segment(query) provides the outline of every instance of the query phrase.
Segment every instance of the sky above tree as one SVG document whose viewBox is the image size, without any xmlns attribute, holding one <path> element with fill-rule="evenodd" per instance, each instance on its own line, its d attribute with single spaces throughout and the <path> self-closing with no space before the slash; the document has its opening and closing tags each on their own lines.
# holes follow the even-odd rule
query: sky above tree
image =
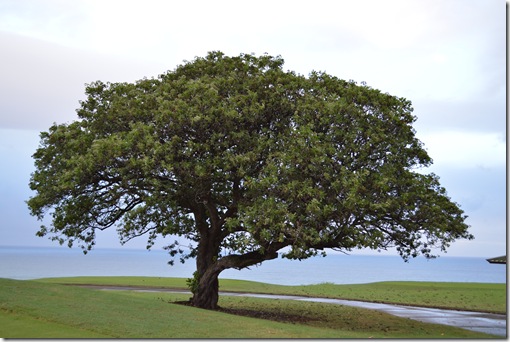
<svg viewBox="0 0 510 342">
<path fill-rule="evenodd" d="M 0 41 L 2 48 L 0 91 L 0 214 L 3 220 L 0 230 L 0 245 L 19 246 L 53 246 L 52 241 L 34 237 L 40 223 L 30 216 L 24 201 L 31 195 L 28 185 L 30 173 L 34 171 L 32 156 L 39 143 L 39 132 L 47 130 L 52 123 L 71 122 L 77 118 L 75 111 L 84 97 L 85 84 L 95 81 L 128 82 L 160 74 L 209 51 L 220 50 L 229 55 L 245 53 L 280 55 L 285 59 L 284 69 L 306 75 L 313 70 L 324 71 L 343 79 L 357 81 L 413 102 L 417 135 L 435 162 L 426 172 L 437 173 L 453 201 L 459 203 L 467 215 L 475 240 L 454 242 L 447 255 L 488 257 L 505 253 L 506 244 L 506 3 L 501 0 L 458 0 L 264 1 L 250 2 L 228 1 L 56 1 L 5 0 L 0 3 Z M 97 247 L 120 247 L 116 234 L 106 233 L 98 238 Z M 125 247 L 144 248 L 145 240 L 129 242 Z"/>
</svg>

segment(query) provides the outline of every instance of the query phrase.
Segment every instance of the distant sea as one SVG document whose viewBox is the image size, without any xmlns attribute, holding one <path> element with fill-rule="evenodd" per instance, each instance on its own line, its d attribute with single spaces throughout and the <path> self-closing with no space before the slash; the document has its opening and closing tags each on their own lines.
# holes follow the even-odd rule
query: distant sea
<svg viewBox="0 0 510 342">
<path fill-rule="evenodd" d="M 413 259 L 406 263 L 398 256 L 385 255 L 381 253 L 376 255 L 355 255 L 331 254 L 326 257 L 316 257 L 300 261 L 289 260 L 281 258 L 264 262 L 260 265 L 241 270 L 226 270 L 220 274 L 220 279 L 238 279 L 285 285 L 303 285 L 324 283 L 349 284 L 357 284 L 384 281 L 416 281 L 506 283 L 506 265 L 490 264 L 483 258 L 469 257 L 452 257 L 444 256 L 431 260 L 420 257 Z M 179 277 L 190 278 L 195 269 L 195 260 L 189 260 L 182 265 L 177 258 L 173 267 L 166 263 L 171 259 L 167 252 L 160 250 L 96 249 L 84 255 L 79 248 L 71 249 L 64 247 L 0 247 L 0 278 L 7 278 L 23 280 L 50 277 L 85 276 L 134 276 Z"/>
</svg>

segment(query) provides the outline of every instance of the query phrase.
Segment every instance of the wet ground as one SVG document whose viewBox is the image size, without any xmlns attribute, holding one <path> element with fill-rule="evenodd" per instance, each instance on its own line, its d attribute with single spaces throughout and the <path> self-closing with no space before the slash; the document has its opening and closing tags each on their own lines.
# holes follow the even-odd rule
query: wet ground
<svg viewBox="0 0 510 342">
<path fill-rule="evenodd" d="M 239 296 L 307 301 L 319 302 L 358 307 L 382 311 L 397 316 L 416 320 L 429 323 L 441 324 L 453 326 L 469 330 L 491 334 L 506 337 L 507 333 L 507 326 L 506 315 L 463 311 L 449 310 L 419 307 L 387 304 L 337 299 L 317 298 L 298 296 L 279 295 L 244 293 L 225 292 L 220 292 L 220 295 L 229 296 Z M 115 286 L 86 286 L 88 287 L 109 290 L 130 290 L 142 292 L 165 292 L 188 293 L 190 292 L 158 288 L 125 287 Z"/>
<path fill-rule="evenodd" d="M 342 305 L 352 306 L 382 311 L 397 316 L 416 320 L 429 323 L 449 325 L 469 330 L 487 333 L 502 336 L 506 336 L 506 315 L 450 310 L 398 305 L 366 302 L 349 300 L 318 298 L 313 298 L 297 296 L 270 295 L 260 294 L 245 294 L 222 292 L 223 295 L 236 296 L 246 296 L 264 298 L 285 299 L 328 303 Z"/>
</svg>

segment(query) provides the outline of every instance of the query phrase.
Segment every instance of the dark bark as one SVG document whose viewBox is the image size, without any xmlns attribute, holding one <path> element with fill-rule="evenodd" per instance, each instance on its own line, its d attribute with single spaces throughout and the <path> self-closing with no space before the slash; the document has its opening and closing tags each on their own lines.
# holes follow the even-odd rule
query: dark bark
<svg viewBox="0 0 510 342">
<path fill-rule="evenodd" d="M 198 286 L 196 291 L 192 299 L 192 304 L 197 307 L 214 310 L 218 308 L 219 290 L 219 286 L 218 275 L 224 270 L 230 268 L 240 269 L 263 262 L 263 261 L 277 258 L 278 255 L 277 250 L 282 247 L 273 246 L 273 248 L 263 251 L 265 252 L 256 251 L 240 255 L 232 255 L 226 256 L 211 263 L 205 272 L 200 275 Z"/>
<path fill-rule="evenodd" d="M 200 308 L 214 310 L 218 308 L 219 290 L 219 283 L 218 278 L 220 271 L 216 270 L 216 267 L 211 266 L 205 273 L 200 276 L 198 286 L 191 301 L 193 305 Z"/>
<path fill-rule="evenodd" d="M 221 272 L 226 269 L 231 268 L 241 269 L 256 264 L 260 263 L 265 260 L 273 259 L 278 256 L 277 251 L 286 245 L 285 243 L 270 244 L 259 250 L 240 255 L 230 255 L 220 258 L 221 243 L 228 233 L 224 228 L 224 224 L 225 216 L 221 217 L 210 194 L 205 194 L 196 199 L 197 205 L 194 206 L 193 210 L 198 231 L 200 235 L 200 239 L 197 248 L 197 271 L 194 281 L 193 296 L 191 300 L 192 304 L 197 307 L 214 310 L 218 308 L 218 300 L 219 284 L 218 277 Z M 226 216 L 233 215 L 236 210 L 236 204 L 239 197 L 239 181 L 234 181 L 233 188 L 234 198 L 234 202 L 231 207 L 227 210 Z"/>
</svg>

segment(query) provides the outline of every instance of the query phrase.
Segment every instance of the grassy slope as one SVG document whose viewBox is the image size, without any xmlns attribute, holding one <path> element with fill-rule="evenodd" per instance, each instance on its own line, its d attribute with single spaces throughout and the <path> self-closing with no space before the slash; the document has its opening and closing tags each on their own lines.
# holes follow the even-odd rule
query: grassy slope
<svg viewBox="0 0 510 342">
<path fill-rule="evenodd" d="M 39 317 L 33 317 L 6 311 L 0 309 L 0 336 L 3 338 L 107 338 L 112 336 L 105 335 L 74 326 L 45 320 Z"/>
<path fill-rule="evenodd" d="M 284 294 L 288 294 L 379 302 L 462 310 L 498 313 L 506 313 L 506 284 L 470 283 L 414 282 L 382 282 L 366 284 L 346 285 L 326 284 L 303 286 L 288 286 L 274 285 L 256 282 L 236 280 L 220 279 L 220 290 L 225 291 Z M 73 278 L 52 278 L 39 280 L 46 282 L 73 284 L 101 284 L 175 288 L 186 289 L 185 279 L 179 278 L 133 277 L 75 277 Z"/>
<path fill-rule="evenodd" d="M 11 321 L 21 319 L 23 324 L 34 320 L 48 325 L 48 330 L 42 332 L 44 336 L 63 337 L 76 337 L 83 330 L 83 337 L 95 336 L 131 338 L 154 338 L 241 337 L 333 337 L 332 331 L 300 326 L 290 326 L 280 323 L 240 317 L 236 318 L 236 324 L 232 324 L 232 315 L 168 303 L 157 299 L 140 296 L 132 296 L 120 293 L 106 292 L 26 281 L 0 280 L 0 309 L 3 319 L 8 325 L 0 325 L 0 336 L 5 337 L 38 337 L 43 325 L 37 324 L 38 331 L 33 333 L 31 325 L 20 330 L 8 330 L 9 325 L 17 327 Z M 65 326 L 73 334 L 69 335 L 58 330 L 61 326 Z M 9 322 L 6 314 L 13 315 L 14 319 Z"/>
<path fill-rule="evenodd" d="M 112 292 L 93 290 L 32 281 L 20 281 L 0 279 L 0 336 L 5 338 L 14 337 L 67 337 L 178 338 L 352 338 L 385 337 L 431 338 L 437 337 L 476 338 L 488 337 L 486 335 L 445 326 L 420 323 L 373 311 L 316 303 L 287 302 L 278 304 L 272 300 L 223 298 L 220 303 L 224 308 L 264 310 L 269 313 L 283 309 L 288 315 L 297 315 L 312 318 L 299 324 L 294 324 L 237 316 L 221 312 L 203 310 L 171 303 L 176 300 L 187 298 L 187 295 L 154 293 Z"/>
</svg>

